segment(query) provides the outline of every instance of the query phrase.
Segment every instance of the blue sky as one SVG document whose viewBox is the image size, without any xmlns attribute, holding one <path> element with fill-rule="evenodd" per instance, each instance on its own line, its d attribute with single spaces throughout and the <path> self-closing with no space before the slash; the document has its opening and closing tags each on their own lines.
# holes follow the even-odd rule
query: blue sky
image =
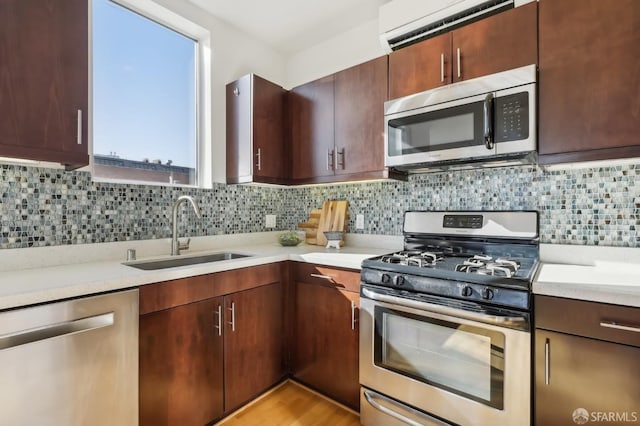
<svg viewBox="0 0 640 426">
<path fill-rule="evenodd" d="M 191 142 L 195 137 L 195 42 L 107 0 L 93 0 L 93 132 L 94 154 L 109 154 L 114 152 L 122 158 L 137 160 L 148 159 L 172 160 L 174 165 L 195 167 L 195 148 Z"/>
</svg>

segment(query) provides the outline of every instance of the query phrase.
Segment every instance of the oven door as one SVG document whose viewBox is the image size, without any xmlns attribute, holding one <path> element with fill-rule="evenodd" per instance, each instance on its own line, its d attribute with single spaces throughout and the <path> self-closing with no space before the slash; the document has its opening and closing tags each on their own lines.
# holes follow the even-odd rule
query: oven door
<svg viewBox="0 0 640 426">
<path fill-rule="evenodd" d="M 497 325 L 525 323 L 527 318 L 515 316 L 493 316 L 391 295 L 363 286 L 360 313 L 360 381 L 363 387 L 379 392 L 393 399 L 455 424 L 468 425 L 509 424 L 530 424 L 531 377 L 530 368 L 531 335 L 527 328 L 520 330 Z"/>
</svg>

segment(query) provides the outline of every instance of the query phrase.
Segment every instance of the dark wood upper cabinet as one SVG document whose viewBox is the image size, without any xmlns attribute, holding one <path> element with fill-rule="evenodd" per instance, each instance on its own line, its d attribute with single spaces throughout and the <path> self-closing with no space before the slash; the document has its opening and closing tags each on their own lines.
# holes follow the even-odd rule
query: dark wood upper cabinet
<svg viewBox="0 0 640 426">
<path fill-rule="evenodd" d="M 375 59 L 292 89 L 289 98 L 291 141 L 293 155 L 292 162 L 292 183 L 296 184 L 333 182 L 391 177 L 405 179 L 404 175 L 387 170 L 384 166 L 384 103 L 387 99 L 388 85 L 388 60 L 386 56 Z"/>
<path fill-rule="evenodd" d="M 291 168 L 291 177 L 294 182 L 308 183 L 317 178 L 334 175 L 333 165 L 334 133 L 334 76 L 332 75 L 294 88 L 289 93 L 288 104 L 290 119 L 291 145 L 292 159 Z"/>
<path fill-rule="evenodd" d="M 0 156 L 61 163 L 71 169 L 89 164 L 87 142 L 88 64 L 88 2 L 83 0 L 48 1 L 35 0 L 2 0 L 0 4 Z"/>
<path fill-rule="evenodd" d="M 414 44 L 391 53 L 389 57 L 389 99 L 395 99 L 451 83 L 452 77 L 451 33 L 446 33 L 424 41 Z"/>
<path fill-rule="evenodd" d="M 538 59 L 537 42 L 537 3 L 533 2 L 483 19 L 438 36 L 398 50 L 389 54 L 389 87 L 390 99 L 395 99 L 448 84 L 537 63 Z"/>
<path fill-rule="evenodd" d="M 539 7 L 539 46 L 540 50 L 539 89 L 539 163 L 546 164 L 574 161 L 598 160 L 640 156 L 640 144 L 637 137 L 640 132 L 640 67 L 637 54 L 640 41 L 640 2 L 633 0 L 621 0 L 613 2 L 604 2 L 596 0 L 541 0 Z"/>
<path fill-rule="evenodd" d="M 283 295 L 281 282 L 236 293 L 225 297 L 224 365 L 225 383 L 225 412 L 230 412 L 254 398 L 282 379 L 286 373 L 283 348 L 284 343 L 283 320 Z"/>
<path fill-rule="evenodd" d="M 273 183 L 286 183 L 289 169 L 287 158 L 288 153 L 285 140 L 284 122 L 286 91 L 281 87 L 253 74 L 249 74 L 231 83 L 226 86 L 226 171 L 228 183 L 245 183 L 250 182 Z"/>
<path fill-rule="evenodd" d="M 537 1 L 494 15 L 452 31 L 452 81 L 457 82 L 533 64 L 537 64 L 538 60 L 537 25 Z"/>
<path fill-rule="evenodd" d="M 381 57 L 340 72 L 335 75 L 335 98 L 334 102 L 335 114 L 335 175 L 346 175 L 371 172 L 384 172 L 384 103 L 387 99 L 388 64 L 387 57 Z"/>
</svg>

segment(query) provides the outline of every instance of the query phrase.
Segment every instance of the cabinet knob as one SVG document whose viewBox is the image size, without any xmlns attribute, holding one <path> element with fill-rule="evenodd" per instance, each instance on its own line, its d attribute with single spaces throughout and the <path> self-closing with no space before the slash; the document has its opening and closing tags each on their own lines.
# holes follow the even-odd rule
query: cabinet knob
<svg viewBox="0 0 640 426">
<path fill-rule="evenodd" d="M 236 97 L 240 95 L 240 92 L 238 88 L 236 88 L 238 87 L 234 88 L 233 93 Z"/>
</svg>

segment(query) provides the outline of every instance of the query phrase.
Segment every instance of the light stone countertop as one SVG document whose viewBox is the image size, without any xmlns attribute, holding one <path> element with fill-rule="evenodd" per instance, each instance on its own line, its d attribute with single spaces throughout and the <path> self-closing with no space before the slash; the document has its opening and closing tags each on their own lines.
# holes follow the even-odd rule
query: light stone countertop
<svg viewBox="0 0 640 426">
<path fill-rule="evenodd" d="M 534 280 L 533 289 L 534 294 L 559 297 L 636 307 L 640 307 L 640 248 L 630 248 L 556 245 L 541 245 L 541 259 L 542 263 Z"/>
<path fill-rule="evenodd" d="M 294 247 L 282 247 L 275 241 L 281 232 L 272 232 L 192 238 L 190 250 L 182 255 L 189 256 L 225 251 L 252 255 L 245 258 L 151 271 L 139 270 L 122 264 L 129 248 L 136 249 L 139 261 L 168 257 L 169 239 L 114 243 L 86 244 L 24 249 L 0 250 L 0 310 L 134 287 L 152 283 L 288 260 L 298 261 L 359 270 L 362 260 L 402 248 L 402 237 L 353 234 L 347 234 L 347 245 L 339 250 L 304 244 Z M 640 249 L 630 248 L 592 247 L 542 244 L 540 252 L 541 264 L 533 284 L 533 292 L 537 294 L 640 307 Z"/>
<path fill-rule="evenodd" d="M 203 237 L 198 241 L 194 239 L 188 252 L 184 252 L 183 257 L 224 251 L 250 255 L 244 258 L 157 270 L 145 271 L 122 264 L 127 248 L 136 248 L 138 261 L 165 258 L 169 240 L 84 245 L 8 250 L 0 254 L 2 269 L 0 273 L 0 310 L 13 308 L 110 291 L 130 288 L 152 283 L 289 260 L 306 262 L 359 270 L 362 260 L 392 251 L 402 247 L 402 240 L 394 237 L 370 238 L 359 236 L 346 237 L 347 245 L 339 250 L 304 244 L 293 247 L 282 247 L 275 241 L 279 232 L 217 237 Z"/>
</svg>

